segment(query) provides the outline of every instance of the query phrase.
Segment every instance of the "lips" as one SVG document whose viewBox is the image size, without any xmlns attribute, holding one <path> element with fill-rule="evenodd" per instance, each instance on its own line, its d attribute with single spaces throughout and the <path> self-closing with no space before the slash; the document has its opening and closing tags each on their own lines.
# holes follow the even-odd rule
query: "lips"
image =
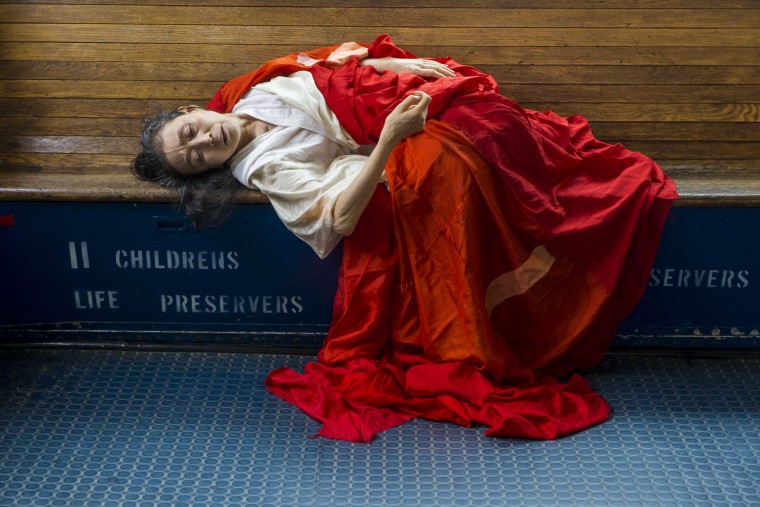
<svg viewBox="0 0 760 507">
<path fill-rule="evenodd" d="M 224 146 L 226 146 L 228 142 L 228 135 L 224 128 L 220 126 L 221 135 L 222 141 Z"/>
</svg>

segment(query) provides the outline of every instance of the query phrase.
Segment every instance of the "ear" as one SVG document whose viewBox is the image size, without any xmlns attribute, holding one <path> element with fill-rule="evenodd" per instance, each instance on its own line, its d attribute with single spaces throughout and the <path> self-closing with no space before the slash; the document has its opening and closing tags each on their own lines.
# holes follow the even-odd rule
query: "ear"
<svg viewBox="0 0 760 507">
<path fill-rule="evenodd" d="M 177 111 L 184 113 L 189 113 L 202 109 L 200 106 L 194 105 L 189 105 L 185 106 L 182 106 L 178 108 L 177 107 Z"/>
</svg>

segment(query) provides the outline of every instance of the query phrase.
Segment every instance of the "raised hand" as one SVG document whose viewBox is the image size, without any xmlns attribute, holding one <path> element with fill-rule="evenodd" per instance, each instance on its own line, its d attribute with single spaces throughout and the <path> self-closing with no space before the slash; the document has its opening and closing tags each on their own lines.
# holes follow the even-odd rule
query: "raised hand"
<svg viewBox="0 0 760 507">
<path fill-rule="evenodd" d="M 404 99 L 388 116 L 386 119 L 384 127 L 381 133 L 381 137 L 394 144 L 411 135 L 418 133 L 424 129 L 428 107 L 432 99 L 429 95 L 421 91 L 416 91 Z"/>
</svg>

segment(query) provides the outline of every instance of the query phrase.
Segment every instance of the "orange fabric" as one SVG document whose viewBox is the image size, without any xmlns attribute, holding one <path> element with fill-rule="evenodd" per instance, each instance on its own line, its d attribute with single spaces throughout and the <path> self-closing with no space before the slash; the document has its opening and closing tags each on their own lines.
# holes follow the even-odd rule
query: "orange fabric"
<svg viewBox="0 0 760 507">
<path fill-rule="evenodd" d="M 503 273 L 514 271 L 525 262 L 538 243 L 509 226 L 510 207 L 504 198 L 503 182 L 462 134 L 448 125 L 432 120 L 428 125 L 425 135 L 414 137 L 404 148 L 396 150 L 387 171 L 394 198 L 394 231 L 400 253 L 398 286 L 411 288 L 394 294 L 393 304 L 404 316 L 396 319 L 406 325 L 394 329 L 394 351 L 409 351 L 437 362 L 462 361 L 473 364 L 497 382 L 514 382 L 515 378 L 530 378 L 530 372 L 548 364 L 582 336 L 588 324 L 598 317 L 608 294 L 602 285 L 575 263 L 555 251 L 550 252 L 557 260 L 546 274 L 524 294 L 510 298 L 497 306 L 491 318 L 487 313 L 485 299 L 487 284 Z"/>
<path fill-rule="evenodd" d="M 233 107 L 246 92 L 254 85 L 280 75 L 290 74 L 299 71 L 312 69 L 313 65 L 324 65 L 331 68 L 344 64 L 354 57 L 361 57 L 366 56 L 366 49 L 369 45 L 365 43 L 350 42 L 339 45 L 335 45 L 303 52 L 296 52 L 270 61 L 253 71 L 235 78 L 225 83 L 207 105 L 207 109 L 224 113 L 231 112 Z"/>
<path fill-rule="evenodd" d="M 619 145 L 608 145 L 596 139 L 582 116 L 563 118 L 551 112 L 530 111 L 498 93 L 494 80 L 484 73 L 443 58 L 457 73 L 457 77 L 428 81 L 410 74 L 375 73 L 352 62 L 336 70 L 313 69 L 315 81 L 343 125 L 353 137 L 370 143 L 377 138 L 388 113 L 409 93 L 422 89 L 432 96 L 429 115 L 457 128 L 487 161 L 493 177 L 501 181 L 501 191 L 491 204 L 505 224 L 495 223 L 493 227 L 507 227 L 528 241 L 520 259 L 524 260 L 535 247 L 542 245 L 557 258 L 552 270 L 535 288 L 544 292 L 530 304 L 524 304 L 525 298 L 512 298 L 500 304 L 490 321 L 499 334 L 531 337 L 522 341 L 535 344 L 538 354 L 518 347 L 514 350 L 530 366 L 558 376 L 600 361 L 620 323 L 633 309 L 643 294 L 670 204 L 677 196 L 673 181 L 649 158 Z M 414 57 L 380 36 L 369 49 L 370 56 Z M 416 209 L 405 216 L 411 229 L 424 220 Z M 440 186 L 426 189 L 432 194 L 445 194 L 455 187 L 442 180 Z M 462 256 L 462 263 L 476 264 L 482 249 L 476 249 L 473 258 Z M 493 236 L 485 232 L 480 242 L 486 246 Z M 542 353 L 540 343 L 552 350 L 552 356 Z"/>
<path fill-rule="evenodd" d="M 610 414 L 610 406 L 577 374 L 563 384 L 551 377 L 599 362 L 622 319 L 631 311 L 643 293 L 670 202 L 677 197 L 674 184 L 647 156 L 595 140 L 583 117 L 560 118 L 552 113 L 526 110 L 497 92 L 493 78 L 445 58 L 459 76 L 430 82 L 411 74 L 394 75 L 359 66 L 352 54 L 347 64 L 333 72 L 322 61 L 310 68 L 316 83 L 344 127 L 357 141 L 373 142 L 396 103 L 416 88 L 427 91 L 433 98 L 425 131 L 404 141 L 395 150 L 386 168 L 392 195 L 380 185 L 352 236 L 345 238 L 331 330 L 319 354 L 319 362 L 308 364 L 303 374 L 282 367 L 267 378 L 268 389 L 324 423 L 320 436 L 368 442 L 374 434 L 416 417 L 490 426 L 486 435 L 552 439 L 603 422 Z M 251 85 L 277 75 L 305 69 L 295 53 L 224 85 L 212 102 L 227 112 Z M 415 57 L 381 36 L 367 49 L 370 57 Z M 324 61 L 338 45 L 308 53 L 308 57 Z M 492 292 L 496 280 L 505 285 Z"/>
<path fill-rule="evenodd" d="M 308 414 L 324 423 L 320 436 L 367 442 L 377 433 L 416 417 L 454 422 L 462 425 L 481 424 L 489 426 L 488 435 L 530 438 L 556 438 L 607 420 L 611 407 L 577 374 L 564 384 L 537 372 L 520 356 L 533 354 L 534 363 L 548 362 L 580 335 L 576 333 L 550 343 L 533 333 L 500 335 L 492 326 L 484 305 L 485 282 L 522 264 L 532 248 L 531 242 L 508 228 L 500 203 L 501 183 L 467 138 L 450 126 L 435 120 L 428 122 L 424 133 L 405 140 L 394 152 L 386 168 L 393 196 L 392 204 L 383 190 L 377 192 L 355 235 L 344 239 L 344 256 L 333 327 L 320 352 L 319 363 L 309 363 L 303 375 L 285 368 L 272 371 L 266 383 L 271 392 L 301 407 Z M 567 259 L 546 276 L 583 291 L 594 283 L 580 275 L 572 279 L 567 273 L 581 271 Z M 543 296 L 543 290 L 530 289 L 516 298 L 529 307 Z M 577 308 L 559 309 L 550 320 L 561 322 Z M 392 224 L 375 212 L 392 205 Z M 580 306 L 591 313 L 598 308 L 585 302 Z M 591 290 L 604 293 L 598 284 Z M 502 304 L 496 312 L 506 312 Z"/>
</svg>

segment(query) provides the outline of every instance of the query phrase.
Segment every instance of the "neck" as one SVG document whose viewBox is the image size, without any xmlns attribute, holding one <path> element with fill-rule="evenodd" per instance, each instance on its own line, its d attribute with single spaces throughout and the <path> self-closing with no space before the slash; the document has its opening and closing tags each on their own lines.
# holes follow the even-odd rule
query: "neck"
<svg viewBox="0 0 760 507">
<path fill-rule="evenodd" d="M 257 137 L 274 127 L 273 125 L 246 114 L 240 113 L 240 120 L 242 123 L 242 134 L 235 152 L 236 153 L 249 144 Z"/>
<path fill-rule="evenodd" d="M 241 136 L 236 147 L 235 152 L 236 153 L 246 146 L 251 143 L 256 136 L 255 129 L 255 125 L 256 119 L 246 114 L 239 114 L 238 117 L 241 124 Z"/>
</svg>

